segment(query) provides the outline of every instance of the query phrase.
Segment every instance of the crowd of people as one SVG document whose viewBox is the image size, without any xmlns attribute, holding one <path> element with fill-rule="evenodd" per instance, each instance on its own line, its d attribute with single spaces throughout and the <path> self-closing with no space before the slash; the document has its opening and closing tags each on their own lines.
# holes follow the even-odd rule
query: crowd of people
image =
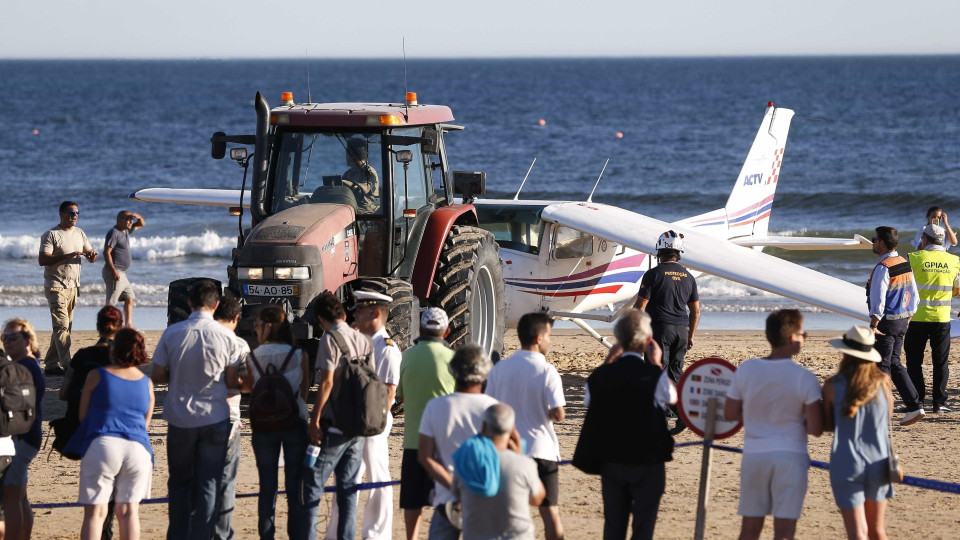
<svg viewBox="0 0 960 540">
<path fill-rule="evenodd" d="M 54 329 L 46 370 L 66 368 L 60 395 L 68 410 L 56 426 L 59 451 L 80 461 L 79 501 L 84 507 L 81 539 L 110 538 L 114 515 L 122 538 L 139 538 L 138 503 L 150 495 L 154 456 L 148 433 L 155 402 L 154 385 L 166 385 L 168 538 L 229 539 L 240 454 L 240 395 L 249 392 L 253 451 L 259 479 L 257 531 L 261 539 L 275 537 L 279 468 L 283 466 L 288 510 L 286 528 L 289 538 L 355 538 L 359 519 L 358 486 L 365 476 L 372 484 L 360 527 L 362 538 L 391 538 L 394 507 L 389 465 L 391 413 L 373 430 L 361 434 L 338 407 L 355 389 L 344 374 L 360 365 L 380 384 L 384 412 L 402 404 L 404 414 L 399 499 L 407 539 L 420 537 L 422 508 L 433 507 L 428 536 L 432 539 L 534 538 L 530 506 L 536 506 L 548 540 L 565 538 L 559 507 L 560 448 L 553 423 L 565 421 L 567 405 L 558 371 L 548 362 L 553 320 L 542 312 L 523 315 L 516 328 L 520 349 L 495 364 L 479 346 L 448 347 L 449 316 L 436 306 L 423 310 L 417 344 L 401 352 L 385 329 L 392 297 L 366 289 L 353 292 L 351 326 L 342 300 L 328 291 L 313 299 L 308 310 L 323 333 L 313 357 L 295 343 L 285 310 L 269 305 L 257 311 L 254 348 L 235 334 L 242 307 L 211 281 L 198 281 L 189 292 L 190 317 L 166 328 L 150 358 L 142 334 L 131 327 L 132 293 L 123 275 L 128 234 L 143 224 L 143 217 L 122 211 L 106 242 L 104 278 L 116 281 L 97 317 L 98 343 L 69 355 L 71 327 L 81 257 L 93 263 L 98 256 L 77 226 L 78 206 L 68 200 L 60 207 L 60 224 L 43 237 L 40 256 Z M 807 337 L 799 310 L 779 310 L 766 319 L 769 355 L 744 361 L 735 372 L 722 412 L 727 420 L 742 421 L 745 430 L 738 513 L 742 516 L 741 539 L 759 538 L 767 515 L 774 515 L 774 538 L 793 538 L 806 493 L 808 465 L 807 438 L 833 430 L 830 480 L 849 538 L 884 538 L 885 503 L 892 495 L 890 426 L 895 386 L 905 405 L 901 426 L 924 418 L 925 387 L 920 367 L 928 340 L 933 350 L 932 412 L 945 412 L 950 298 L 960 292 L 960 259 L 944 251 L 944 244 L 956 242 L 945 213 L 934 206 L 919 234 L 918 250 L 901 258 L 896 228 L 877 227 L 872 247 L 879 258 L 866 287 L 871 326 L 855 327 L 830 342 L 842 356 L 836 374 L 823 382 L 795 361 Z M 652 538 L 676 434 L 686 428 L 676 416 L 677 384 L 700 317 L 696 282 L 679 262 L 684 236 L 669 230 L 658 240 L 658 270 L 645 273 L 637 303 L 614 324 L 616 343 L 606 360 L 587 379 L 584 396 L 586 412 L 572 465 L 601 479 L 605 539 L 626 538 L 632 516 L 632 538 Z M 29 465 L 40 449 L 43 392 L 46 386 L 35 329 L 17 317 L 4 323 L 2 341 L 6 357 L 27 369 L 36 389 L 36 420 L 27 433 L 0 438 L 2 495 L 0 537 L 30 538 L 34 519 L 27 494 Z M 325 483 L 334 476 L 336 493 L 329 523 L 321 531 L 320 512 Z M 308 393 L 313 379 L 318 386 L 311 404 Z M 901 349 L 906 350 L 907 368 L 900 363 Z M 111 305 L 124 299 L 124 313 Z M 141 369 L 152 361 L 150 377 Z"/>
</svg>

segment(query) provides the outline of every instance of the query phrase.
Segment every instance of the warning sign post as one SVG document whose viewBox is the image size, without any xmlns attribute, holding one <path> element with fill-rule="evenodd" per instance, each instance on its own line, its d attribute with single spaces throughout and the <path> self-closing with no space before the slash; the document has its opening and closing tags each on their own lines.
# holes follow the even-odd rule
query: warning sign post
<svg viewBox="0 0 960 540">
<path fill-rule="evenodd" d="M 678 385 L 679 400 L 678 407 L 682 420 L 691 430 L 704 438 L 703 453 L 694 540 L 704 539 L 707 506 L 710 488 L 712 441 L 729 437 L 738 432 L 742 424 L 738 421 L 733 422 L 725 420 L 722 415 L 726 392 L 732 383 L 735 366 L 723 359 L 712 357 L 699 360 L 690 366 L 684 373 Z"/>
</svg>

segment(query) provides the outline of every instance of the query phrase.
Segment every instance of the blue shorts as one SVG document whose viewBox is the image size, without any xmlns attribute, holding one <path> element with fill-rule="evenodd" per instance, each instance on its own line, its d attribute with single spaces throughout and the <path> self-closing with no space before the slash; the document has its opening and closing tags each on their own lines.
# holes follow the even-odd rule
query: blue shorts
<svg viewBox="0 0 960 540">
<path fill-rule="evenodd" d="M 15 439 L 16 454 L 6 472 L 4 483 L 5 486 L 26 486 L 28 479 L 28 471 L 30 464 L 40 451 L 20 439 Z"/>
<path fill-rule="evenodd" d="M 862 506 L 866 499 L 876 502 L 884 501 L 894 496 L 893 486 L 889 481 L 889 473 L 886 459 L 877 462 L 868 464 L 862 471 L 851 476 L 841 478 L 843 471 L 831 469 L 831 487 L 838 507 L 842 509 L 853 509 Z"/>
</svg>

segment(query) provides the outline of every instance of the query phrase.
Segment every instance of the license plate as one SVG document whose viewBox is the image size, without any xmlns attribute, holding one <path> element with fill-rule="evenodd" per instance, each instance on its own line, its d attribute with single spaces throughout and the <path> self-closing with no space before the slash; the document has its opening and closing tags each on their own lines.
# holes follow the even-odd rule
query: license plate
<svg viewBox="0 0 960 540">
<path fill-rule="evenodd" d="M 281 285 L 270 285 L 244 284 L 243 289 L 244 295 L 253 296 L 299 296 L 299 286 L 295 284 Z"/>
</svg>

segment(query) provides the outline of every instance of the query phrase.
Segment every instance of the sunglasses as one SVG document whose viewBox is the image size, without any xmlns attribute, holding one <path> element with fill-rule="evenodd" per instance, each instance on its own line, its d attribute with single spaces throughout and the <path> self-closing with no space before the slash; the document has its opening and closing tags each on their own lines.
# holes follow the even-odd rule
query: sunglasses
<svg viewBox="0 0 960 540">
<path fill-rule="evenodd" d="M 15 340 L 18 336 L 22 336 L 26 337 L 26 334 L 22 332 L 13 332 L 7 333 L 0 334 L 0 340 L 5 341 Z"/>
<path fill-rule="evenodd" d="M 69 210 L 65 212 L 65 213 L 72 216 L 79 216 L 80 213 L 79 210 Z"/>
</svg>

